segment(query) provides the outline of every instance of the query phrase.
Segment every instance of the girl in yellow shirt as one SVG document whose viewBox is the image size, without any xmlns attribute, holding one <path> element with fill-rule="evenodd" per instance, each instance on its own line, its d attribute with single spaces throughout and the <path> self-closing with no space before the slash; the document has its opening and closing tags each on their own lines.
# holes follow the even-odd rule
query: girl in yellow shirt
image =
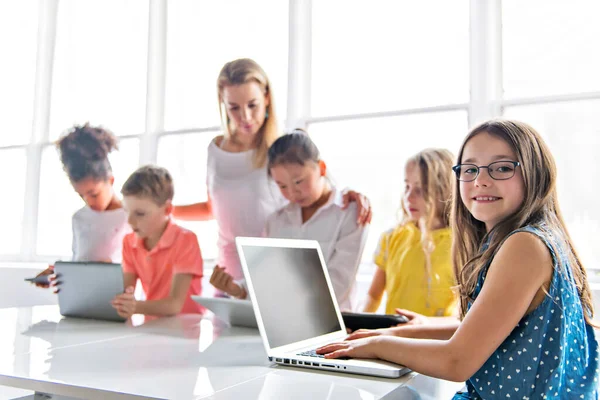
<svg viewBox="0 0 600 400">
<path fill-rule="evenodd" d="M 384 291 L 387 295 L 386 314 L 393 314 L 397 308 L 409 310 L 427 316 L 451 316 L 455 313 L 456 300 L 452 288 L 455 284 L 451 255 L 451 235 L 449 225 L 448 207 L 451 196 L 453 155 L 446 149 L 427 149 L 418 153 L 407 161 L 405 169 L 405 188 L 402 200 L 402 220 L 395 228 L 384 233 L 381 237 L 375 256 L 375 263 L 378 267 L 373 278 L 364 309 L 367 312 L 375 312 L 379 307 Z"/>
</svg>

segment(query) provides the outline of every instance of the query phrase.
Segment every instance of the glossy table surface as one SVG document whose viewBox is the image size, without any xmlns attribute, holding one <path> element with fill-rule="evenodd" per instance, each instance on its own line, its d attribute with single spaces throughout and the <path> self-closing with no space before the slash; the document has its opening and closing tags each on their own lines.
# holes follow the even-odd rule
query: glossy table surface
<svg viewBox="0 0 600 400">
<path fill-rule="evenodd" d="M 389 379 L 277 366 L 269 362 L 257 330 L 237 327 L 227 327 L 211 316 L 185 315 L 168 318 L 145 318 L 137 315 L 128 323 L 119 323 L 60 317 L 57 305 L 0 309 L 0 384 L 36 391 L 80 398 L 99 399 L 111 398 L 120 399 L 152 398 L 165 399 L 355 399 L 359 400 L 386 398 L 401 399 L 448 399 L 464 385 L 412 373 L 398 379 Z"/>
</svg>

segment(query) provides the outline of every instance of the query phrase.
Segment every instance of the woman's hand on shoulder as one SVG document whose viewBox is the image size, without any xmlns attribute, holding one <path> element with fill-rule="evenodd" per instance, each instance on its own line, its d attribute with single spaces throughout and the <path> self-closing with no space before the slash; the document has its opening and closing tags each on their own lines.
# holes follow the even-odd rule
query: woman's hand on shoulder
<svg viewBox="0 0 600 400">
<path fill-rule="evenodd" d="M 342 209 L 346 209 L 351 202 L 356 202 L 358 215 L 357 218 L 357 223 L 360 225 L 365 225 L 371 222 L 372 216 L 372 210 L 370 202 L 368 198 L 364 195 L 352 190 L 348 190 L 343 193 L 343 205 Z"/>
</svg>

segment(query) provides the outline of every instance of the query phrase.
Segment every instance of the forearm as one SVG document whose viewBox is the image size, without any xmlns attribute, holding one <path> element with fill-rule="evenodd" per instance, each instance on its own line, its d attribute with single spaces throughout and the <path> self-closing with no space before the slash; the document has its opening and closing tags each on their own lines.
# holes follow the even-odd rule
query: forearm
<svg viewBox="0 0 600 400">
<path fill-rule="evenodd" d="M 378 358 L 398 364 L 403 365 L 422 374 L 437 378 L 458 382 L 465 381 L 470 375 L 466 373 L 465 368 L 462 368 L 459 355 L 451 347 L 447 340 L 401 338 L 386 336 L 381 336 L 376 339 L 376 354 Z"/>
<path fill-rule="evenodd" d="M 172 316 L 177 314 L 182 310 L 183 304 L 179 301 L 173 298 L 164 298 L 166 299 L 143 301 L 137 301 L 135 307 L 135 314 L 140 314 L 158 316 Z"/>
<path fill-rule="evenodd" d="M 211 207 L 209 202 L 202 202 L 188 205 L 174 206 L 172 214 L 174 218 L 182 220 L 197 221 L 203 221 L 210 220 L 214 218 Z"/>
<path fill-rule="evenodd" d="M 243 280 L 241 281 L 234 282 L 234 283 L 231 289 L 227 293 L 231 296 L 240 299 L 246 299 L 248 295 L 247 293 L 245 281 Z"/>
<path fill-rule="evenodd" d="M 395 328 L 391 328 L 392 333 L 396 336 L 405 338 L 420 339 L 449 340 L 454 334 L 461 323 L 457 320 L 456 320 L 445 323 L 437 323 L 421 325 L 402 325 Z"/>
<path fill-rule="evenodd" d="M 460 324 L 460 320 L 457 317 L 453 316 L 445 316 L 443 317 L 427 317 L 428 322 L 433 325 L 454 325 L 459 326 L 456 324 Z"/>
<path fill-rule="evenodd" d="M 124 289 L 125 291 L 128 287 L 132 287 L 135 289 L 137 282 L 137 275 L 133 273 L 127 272 L 126 271 L 123 275 L 124 283 Z"/>
<path fill-rule="evenodd" d="M 370 292 L 367 296 L 366 302 L 363 309 L 364 312 L 369 312 L 373 313 L 377 311 L 380 305 L 382 297 L 382 295 L 377 296 L 379 297 L 374 297 Z"/>
</svg>

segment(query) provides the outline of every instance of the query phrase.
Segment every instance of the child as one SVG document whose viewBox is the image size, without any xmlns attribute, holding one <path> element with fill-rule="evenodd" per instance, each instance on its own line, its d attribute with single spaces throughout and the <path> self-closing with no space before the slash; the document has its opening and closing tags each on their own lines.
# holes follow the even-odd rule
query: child
<svg viewBox="0 0 600 400">
<path fill-rule="evenodd" d="M 393 314 L 398 307 L 428 316 L 448 316 L 454 313 L 456 302 L 451 287 L 455 285 L 451 257 L 451 237 L 450 233 L 447 202 L 451 196 L 452 178 L 452 153 L 443 149 L 425 149 L 409 159 L 405 168 L 405 188 L 402 203 L 403 219 L 397 227 L 383 234 L 375 255 L 375 263 L 378 267 L 375 273 L 364 308 L 365 312 L 374 312 L 378 309 L 384 290 L 387 294 L 386 313 Z"/>
<path fill-rule="evenodd" d="M 305 132 L 298 130 L 277 139 L 268 150 L 268 173 L 278 186 L 283 195 L 290 203 L 269 216 L 264 233 L 267 237 L 317 240 L 321 247 L 340 309 L 352 311 L 353 307 L 356 275 L 367 233 L 367 229 L 356 222 L 357 205 L 352 202 L 347 209 L 343 209 L 342 194 L 326 177 L 326 164 L 320 157 L 318 149 Z M 247 294 L 244 286 L 234 282 L 233 277 L 225 272 L 223 268 L 216 267 L 211 278 L 211 283 L 219 289 L 239 298 L 245 298 Z"/>
<path fill-rule="evenodd" d="M 328 358 L 343 357 L 381 358 L 398 363 L 430 376 L 456 381 L 467 380 L 468 392 L 456 394 L 455 399 L 510 398 L 549 398 L 598 399 L 598 346 L 593 329 L 593 307 L 586 272 L 574 248 L 559 209 L 556 190 L 556 166 L 551 153 L 539 134 L 526 124 L 514 121 L 494 120 L 478 126 L 466 137 L 458 156 L 458 165 L 453 168 L 459 181 L 454 194 L 451 219 L 454 235 L 453 256 L 460 297 L 462 322 L 452 331 L 445 326 L 445 340 L 424 340 L 389 336 L 357 334 L 349 341 L 324 347 L 318 350 Z M 435 327 L 426 325 L 431 337 L 443 338 Z M 401 328 L 394 328 L 386 333 L 401 333 Z"/>
<path fill-rule="evenodd" d="M 123 268 L 125 293 L 117 296 L 112 300 L 112 305 L 122 317 L 127 318 L 134 314 L 142 314 L 158 316 L 168 316 L 180 313 L 200 313 L 203 309 L 189 297 L 200 294 L 203 263 L 196 235 L 192 232 L 176 225 L 170 219 L 174 190 L 171 176 L 166 169 L 154 166 L 144 166 L 135 171 L 124 184 L 122 192 L 129 223 L 133 231 L 123 239 Z M 134 297 L 134 287 L 139 277 L 146 296 L 146 301 L 137 301 Z"/>
<path fill-rule="evenodd" d="M 113 188 L 114 178 L 108 156 L 111 151 L 117 149 L 117 138 L 109 131 L 100 127 L 94 127 L 87 124 L 81 126 L 76 126 L 58 140 L 57 145 L 63 167 L 74 189 L 84 202 L 85 206 L 76 212 L 72 218 L 73 237 L 72 241 L 73 261 L 87 261 L 120 262 L 121 258 L 123 236 L 130 232 L 127 222 L 127 217 L 120 200 Z M 53 273 L 53 267 L 51 266 L 38 275 L 48 275 Z M 37 286 L 44 287 L 49 285 L 38 284 Z"/>
</svg>

